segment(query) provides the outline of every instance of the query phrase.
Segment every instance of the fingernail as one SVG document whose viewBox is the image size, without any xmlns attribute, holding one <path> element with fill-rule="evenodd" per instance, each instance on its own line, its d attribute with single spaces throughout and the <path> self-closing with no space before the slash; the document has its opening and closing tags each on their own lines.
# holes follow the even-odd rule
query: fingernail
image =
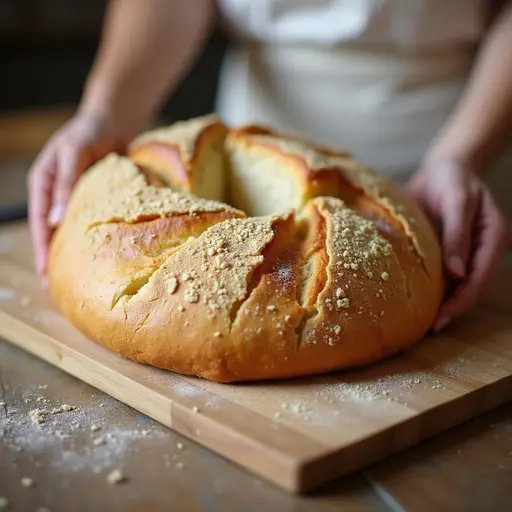
<svg viewBox="0 0 512 512">
<path fill-rule="evenodd" d="M 465 274 L 465 266 L 462 260 L 459 256 L 452 256 L 449 261 L 449 265 L 451 270 L 456 274 L 462 278 Z"/>
<path fill-rule="evenodd" d="M 48 224 L 53 227 L 57 226 L 60 223 L 64 216 L 66 209 L 64 205 L 60 204 L 55 204 L 57 205 L 53 205 L 48 216 Z"/>
<path fill-rule="evenodd" d="M 441 317 L 434 325 L 434 332 L 439 332 L 445 328 L 447 326 L 451 319 L 447 317 Z"/>
</svg>

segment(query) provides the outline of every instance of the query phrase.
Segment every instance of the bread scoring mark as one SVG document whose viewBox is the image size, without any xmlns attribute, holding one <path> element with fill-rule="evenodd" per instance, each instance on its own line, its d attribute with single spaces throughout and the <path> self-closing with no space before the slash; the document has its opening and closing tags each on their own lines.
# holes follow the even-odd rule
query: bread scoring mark
<svg viewBox="0 0 512 512">
<path fill-rule="evenodd" d="M 308 331 L 305 325 L 305 340 L 315 344 L 319 341 L 318 336 L 331 346 L 335 345 L 343 331 L 342 321 L 350 320 L 351 316 L 366 314 L 372 319 L 378 316 L 371 311 L 367 311 L 368 304 L 361 306 L 362 295 L 351 296 L 357 290 L 359 294 L 364 289 L 366 281 L 374 279 L 369 269 L 380 268 L 384 271 L 389 269 L 390 260 L 395 258 L 391 246 L 376 230 L 371 222 L 362 218 L 338 199 L 325 197 L 313 199 L 312 203 L 325 223 L 325 239 L 326 254 L 329 258 L 324 267 L 326 274 L 326 284 L 317 299 L 317 309 L 322 317 L 321 322 L 315 322 Z M 314 332 L 316 327 L 321 331 L 321 333 Z M 359 308 L 353 306 L 359 302 Z"/>
<path fill-rule="evenodd" d="M 264 277 L 274 273 L 276 278 L 282 275 L 283 262 L 286 258 L 287 247 L 282 242 L 290 237 L 287 231 L 288 226 L 293 219 L 286 218 L 275 221 L 272 226 L 273 236 L 261 250 L 260 254 L 262 258 L 261 262 L 251 270 L 247 277 L 245 294 L 240 299 L 233 303 L 230 312 L 230 331 L 238 325 L 243 307 L 260 284 Z M 272 305 L 267 305 L 267 312 L 274 312 L 276 308 Z"/>
<path fill-rule="evenodd" d="M 124 297 L 130 298 L 136 295 L 149 281 L 151 277 L 164 263 L 163 261 L 161 264 L 146 270 L 141 274 L 135 277 L 130 281 L 120 288 L 113 296 L 110 309 L 113 310 L 117 303 Z"/>
<path fill-rule="evenodd" d="M 264 274 L 262 268 L 266 260 L 263 259 L 256 267 L 252 269 L 247 276 L 246 287 L 246 291 L 244 296 L 234 302 L 229 313 L 230 320 L 229 333 L 238 324 L 243 306 L 250 298 L 253 292 L 259 285 Z"/>
<path fill-rule="evenodd" d="M 130 223 L 145 222 L 168 216 L 190 215 L 205 213 L 227 213 L 237 217 L 246 217 L 245 213 L 221 202 L 199 198 L 190 194 L 174 191 L 164 185 L 156 187 L 149 184 L 146 176 L 148 172 L 139 168 L 127 158 L 111 155 L 87 171 L 78 188 L 71 205 L 78 203 L 80 208 L 76 212 L 80 223 L 87 225 L 86 232 L 98 225 L 112 223 Z M 96 176 L 100 175 L 104 186 L 101 190 L 97 189 Z"/>
<path fill-rule="evenodd" d="M 86 234 L 96 227 L 105 225 L 114 224 L 137 225 L 135 224 L 147 223 L 167 218 L 188 217 L 200 217 L 203 215 L 207 215 L 229 213 L 225 209 L 219 208 L 221 209 L 204 212 L 193 212 L 195 211 L 187 212 L 164 212 L 157 214 L 151 214 L 141 215 L 132 219 L 128 219 L 121 217 L 114 217 L 106 220 L 93 222 L 94 223 L 89 224 L 85 231 Z M 222 222 L 228 218 L 236 217 L 243 218 L 246 216 L 240 212 L 240 215 L 235 214 L 225 218 L 220 218 L 218 222 Z M 173 246 L 174 242 L 172 241 L 168 243 Z M 203 232 L 201 230 L 197 236 Z"/>
<path fill-rule="evenodd" d="M 348 153 L 334 150 L 306 141 L 294 136 L 278 134 L 267 128 L 259 126 L 248 126 L 230 133 L 230 137 L 244 138 L 253 145 L 258 145 L 282 154 L 292 162 L 296 162 L 303 171 L 310 190 L 307 198 L 326 196 L 339 198 L 363 217 L 368 218 L 361 206 L 370 205 L 376 215 L 369 220 L 383 222 L 392 228 L 397 229 L 408 242 L 427 276 L 432 279 L 418 240 L 409 225 L 416 220 L 412 214 L 406 216 L 400 212 L 406 210 L 402 204 L 406 198 L 393 199 L 397 194 L 392 183 L 375 172 L 354 161 Z M 383 190 L 388 194 L 383 196 Z M 393 200 L 386 197 L 391 196 Z"/>
<path fill-rule="evenodd" d="M 329 257 L 326 250 L 326 229 L 325 220 L 311 202 L 310 212 L 314 215 L 313 219 L 306 215 L 300 220 L 297 226 L 297 235 L 303 240 L 302 259 L 299 284 L 297 288 L 297 300 L 303 311 L 302 317 L 295 329 L 297 336 L 297 351 L 300 350 L 301 345 L 306 339 L 305 335 L 306 323 L 319 315 L 319 297 L 327 284 L 327 267 L 329 263 Z"/>
<path fill-rule="evenodd" d="M 196 223 L 188 236 L 175 239 L 159 247 L 158 251 L 147 251 L 147 246 L 140 245 L 141 252 L 150 257 L 162 257 L 159 262 L 144 270 L 131 281 L 119 289 L 112 298 L 111 311 L 123 296 L 128 300 L 139 293 L 148 283 L 152 275 L 169 260 L 170 257 L 197 241 L 200 236 L 209 229 L 225 220 L 222 216 L 217 217 L 213 215 L 205 214 L 206 222 L 200 223 Z M 146 231 L 153 231 L 150 225 Z M 150 236 L 150 240 L 154 241 L 156 237 Z M 126 223 L 130 225 L 135 223 Z M 172 218 L 176 219 L 177 215 Z"/>
<path fill-rule="evenodd" d="M 92 223 L 88 225 L 84 233 L 87 234 L 92 230 L 97 227 L 105 225 L 114 224 L 137 224 L 149 222 L 161 219 L 163 216 L 158 214 L 149 215 L 141 216 L 133 220 L 129 221 L 123 218 L 112 218 L 108 220 L 104 221 L 97 221 Z M 175 216 L 176 214 L 171 213 L 170 216 Z M 180 215 L 185 215 L 184 213 Z"/>
</svg>

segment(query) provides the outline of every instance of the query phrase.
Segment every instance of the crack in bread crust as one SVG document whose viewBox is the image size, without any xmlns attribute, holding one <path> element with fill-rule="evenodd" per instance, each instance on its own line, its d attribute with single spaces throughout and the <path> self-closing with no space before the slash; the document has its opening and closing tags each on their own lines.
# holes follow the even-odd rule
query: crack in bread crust
<svg viewBox="0 0 512 512">
<path fill-rule="evenodd" d="M 326 249 L 326 239 L 325 220 L 319 215 L 318 210 L 313 208 L 311 213 L 315 215 L 314 219 L 304 215 L 308 226 L 307 233 L 303 243 L 302 258 L 300 270 L 300 280 L 298 288 L 298 301 L 303 310 L 303 314 L 301 319 L 295 330 L 297 337 L 297 351 L 300 350 L 301 345 L 304 340 L 304 333 L 308 322 L 316 317 L 319 313 L 319 298 L 327 283 L 327 268 L 329 264 L 329 259 Z"/>
<path fill-rule="evenodd" d="M 185 247 L 195 242 L 202 235 L 214 226 L 224 221 L 224 218 L 218 218 L 216 222 L 211 222 L 205 225 L 200 225 L 200 229 L 196 228 L 188 232 L 188 234 L 180 238 L 174 238 L 160 246 L 158 251 L 148 253 L 144 247 L 143 251 L 146 255 L 155 258 L 162 257 L 159 263 L 143 271 L 132 281 L 126 284 L 119 290 L 115 294 L 112 300 L 111 310 L 125 296 L 128 300 L 138 294 L 149 282 L 151 278 L 162 266 L 167 264 L 169 259 Z M 172 216 L 172 220 L 176 220 L 176 218 L 185 216 L 187 214 L 181 214 L 178 216 Z M 139 223 L 135 222 L 133 223 L 126 223 L 131 225 Z M 113 223 L 104 223 L 101 225 L 107 225 Z M 210 220 L 211 215 L 207 215 Z"/>
<path fill-rule="evenodd" d="M 347 202 L 346 198 L 341 197 L 346 203 L 349 208 L 351 208 L 363 218 L 370 220 L 376 225 L 378 231 L 384 236 L 386 231 L 381 226 L 387 222 L 387 227 L 399 229 L 403 237 L 414 251 L 417 258 L 427 276 L 432 279 L 430 272 L 425 262 L 425 258 L 418 248 L 417 241 L 407 229 L 407 221 L 401 216 L 397 215 L 397 212 L 384 200 L 379 196 L 368 192 L 365 188 L 358 185 L 346 177 L 343 177 L 344 185 L 352 188 L 355 193 L 360 196 L 356 201 L 363 204 L 358 206 L 355 202 Z M 371 212 L 364 209 L 364 203 L 371 203 Z"/>
<path fill-rule="evenodd" d="M 100 221 L 94 222 L 88 225 L 85 230 L 86 234 L 93 229 L 103 225 L 114 224 L 130 224 L 130 225 L 149 222 L 162 218 L 162 215 L 153 214 L 139 217 L 131 221 L 128 221 L 123 218 L 113 218 L 106 221 Z M 167 216 L 186 215 L 184 214 L 175 214 L 171 213 Z"/>
<path fill-rule="evenodd" d="M 123 297 L 131 298 L 139 293 L 142 288 L 146 285 L 153 274 L 159 269 L 161 265 L 157 265 L 138 276 L 124 286 L 112 297 L 111 311 Z"/>
<path fill-rule="evenodd" d="M 232 306 L 229 315 L 230 319 L 229 332 L 235 327 L 239 321 L 241 312 L 243 311 L 243 307 L 250 298 L 253 291 L 257 289 L 263 277 L 269 271 L 268 267 L 265 272 L 265 261 L 264 259 L 248 274 L 247 278 L 246 291 L 243 297 L 236 301 Z M 263 259 L 264 257 L 265 249 L 262 253 Z"/>
</svg>

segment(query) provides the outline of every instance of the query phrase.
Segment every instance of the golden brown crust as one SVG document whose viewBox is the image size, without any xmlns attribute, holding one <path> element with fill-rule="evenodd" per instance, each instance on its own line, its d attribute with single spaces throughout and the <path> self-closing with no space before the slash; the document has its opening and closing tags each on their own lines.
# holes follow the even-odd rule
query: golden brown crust
<svg viewBox="0 0 512 512">
<path fill-rule="evenodd" d="M 190 172 L 185 177 L 184 193 L 171 190 L 158 177 L 169 171 L 158 171 L 145 160 L 146 169 L 136 165 L 129 159 L 110 155 L 87 172 L 77 185 L 67 214 L 52 243 L 49 272 L 51 293 L 60 309 L 82 332 L 110 349 L 142 363 L 223 382 L 288 377 L 358 366 L 402 350 L 422 337 L 433 321 L 442 293 L 440 249 L 435 234 L 418 207 L 388 181 L 342 152 L 327 149 L 293 137 L 279 136 L 262 126 L 231 131 L 225 143 L 233 173 L 251 171 L 246 175 L 272 180 L 278 170 L 293 186 L 289 207 L 253 218 L 227 204 L 196 198 L 197 188 Z M 212 138 L 199 141 L 217 121 L 203 119 L 160 133 L 159 137 L 187 138 L 179 157 L 183 168 L 192 169 L 192 161 L 202 152 L 212 155 Z M 140 138 L 133 148 L 155 140 L 154 133 Z"/>
<path fill-rule="evenodd" d="M 214 115 L 208 115 L 189 121 L 176 123 L 168 127 L 155 129 L 138 137 L 130 144 L 128 153 L 130 158 L 139 165 L 146 167 L 159 175 L 173 189 L 189 193 L 194 193 L 207 199 L 222 200 L 225 195 L 224 170 L 224 158 L 222 148 L 228 131 L 225 125 Z"/>
</svg>

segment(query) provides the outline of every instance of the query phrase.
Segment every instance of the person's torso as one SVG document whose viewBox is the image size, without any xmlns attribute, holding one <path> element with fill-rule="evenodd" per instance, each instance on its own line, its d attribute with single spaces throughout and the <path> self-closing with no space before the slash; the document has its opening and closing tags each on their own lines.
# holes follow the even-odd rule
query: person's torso
<svg viewBox="0 0 512 512">
<path fill-rule="evenodd" d="M 227 56 L 221 76 L 218 109 L 227 122 L 237 124 L 258 122 L 270 124 L 278 129 L 296 132 L 328 144 L 346 147 L 369 163 L 389 172 L 399 172 L 417 165 L 425 148 L 445 121 L 459 97 L 471 66 L 474 49 L 485 29 L 485 1 L 478 0 L 217 0 L 223 23 L 236 44 Z"/>
<path fill-rule="evenodd" d="M 474 41 L 479 37 L 483 29 L 486 2 L 482 0 L 217 0 L 220 11 L 232 34 L 243 39 L 260 41 L 266 43 L 319 44 L 339 45 L 353 43 L 362 43 L 378 45 L 393 45 L 416 49 L 437 47 L 456 42 Z"/>
</svg>

